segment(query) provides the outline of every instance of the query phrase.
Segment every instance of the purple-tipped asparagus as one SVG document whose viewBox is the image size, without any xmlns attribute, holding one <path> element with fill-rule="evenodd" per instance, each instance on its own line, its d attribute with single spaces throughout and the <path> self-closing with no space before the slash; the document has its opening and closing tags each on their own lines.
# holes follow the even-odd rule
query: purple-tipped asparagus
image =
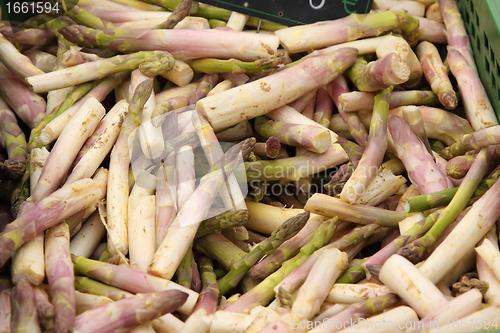
<svg viewBox="0 0 500 333">
<path fill-rule="evenodd" d="M 165 290 L 165 291 L 143 294 L 138 294 L 132 297 L 104 305 L 95 309 L 84 312 L 76 317 L 72 328 L 72 332 L 77 333 L 110 333 L 125 329 L 131 329 L 155 319 L 164 314 L 176 311 L 184 304 L 189 295 L 179 290 Z"/>
</svg>

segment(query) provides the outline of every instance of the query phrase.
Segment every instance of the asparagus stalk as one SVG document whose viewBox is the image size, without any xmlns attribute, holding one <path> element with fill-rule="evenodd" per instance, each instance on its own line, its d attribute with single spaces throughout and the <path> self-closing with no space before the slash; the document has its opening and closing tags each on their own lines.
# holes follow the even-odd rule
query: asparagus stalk
<svg viewBox="0 0 500 333">
<path fill-rule="evenodd" d="M 361 324 L 363 318 L 369 318 L 395 306 L 398 304 L 399 298 L 397 295 L 391 293 L 383 296 L 374 297 L 367 300 L 358 302 L 351 305 L 342 311 L 327 319 L 329 324 L 321 326 L 310 331 L 312 333 L 325 333 L 336 332 L 346 326 L 341 325 L 335 326 L 335 323 L 351 323 L 355 324 L 359 321 Z"/>
<path fill-rule="evenodd" d="M 28 87 L 18 78 L 7 69 L 4 65 L 0 63 L 0 96 L 10 107 L 23 122 L 31 129 L 37 126 L 45 115 L 46 105 L 46 101 L 40 96 L 30 91 Z"/>
<path fill-rule="evenodd" d="M 357 166 L 354 172 L 346 183 L 340 195 L 341 200 L 345 202 L 354 203 L 362 194 L 366 189 L 371 181 L 375 178 L 383 158 L 387 145 L 387 120 L 389 107 L 388 103 L 392 92 L 392 87 L 381 91 L 375 98 L 374 110 L 370 127 L 369 135 L 366 149 Z"/>
<path fill-rule="evenodd" d="M 124 80 L 128 73 L 121 73 L 104 79 L 93 86 L 93 84 L 82 84 L 69 96 L 53 116 L 49 115 L 41 123 L 45 122 L 44 127 L 40 128 L 41 132 L 38 138 L 33 133 L 30 137 L 30 143 L 35 140 L 42 144 L 47 144 L 57 139 L 65 126 L 69 121 L 81 108 L 89 99 L 96 98 L 99 102 L 103 102 L 107 95 Z M 81 94 L 85 95 L 83 98 Z M 63 108 L 62 106 L 67 105 Z M 82 88 L 80 92 L 80 87 Z M 88 92 L 91 88 L 92 90 Z"/>
<path fill-rule="evenodd" d="M 61 27 L 58 31 L 69 40 L 84 46 L 94 45 L 107 47 L 122 52 L 151 51 L 155 50 L 169 52 L 176 58 L 208 58 L 229 59 L 234 58 L 243 61 L 252 61 L 275 54 L 279 43 L 278 36 L 259 34 L 250 34 L 243 32 L 215 30 L 209 29 L 200 30 L 190 29 L 165 29 L 143 30 L 121 30 L 117 29 L 105 30 L 95 30 L 82 26 L 74 26 Z"/>
<path fill-rule="evenodd" d="M 388 211 L 384 209 L 362 205 L 345 203 L 339 199 L 322 194 L 315 193 L 308 201 L 304 209 L 321 215 L 330 216 L 337 216 L 344 221 L 365 224 L 377 223 L 383 226 L 392 227 L 397 227 L 399 221 L 400 221 L 406 217 L 406 213 L 402 212 Z"/>
<path fill-rule="evenodd" d="M 0 328 L 2 331 L 9 332 L 11 331 L 11 304 L 10 297 L 12 290 L 12 283 L 7 279 L 0 279 L 0 318 L 2 318 L 0 321 Z"/>
<path fill-rule="evenodd" d="M 29 45 L 41 45 L 52 42 L 56 38 L 49 30 L 45 29 L 38 28 L 26 29 L 22 29 L 14 27 L 4 27 L 0 29 L 0 33 L 12 43 L 19 43 Z M 36 65 L 31 56 L 34 50 L 26 50 L 23 54 L 29 58 L 33 63 L 34 67 L 44 71 L 43 69 Z"/>
<path fill-rule="evenodd" d="M 414 263 L 420 261 L 425 253 L 428 253 L 438 238 L 445 230 L 458 216 L 465 207 L 470 198 L 484 176 L 490 161 L 492 153 L 491 149 L 487 148 L 483 148 L 476 158 L 470 170 L 458 190 L 456 194 L 448 205 L 441 212 L 438 219 L 427 233 L 422 237 L 407 245 L 397 252 Z"/>
<path fill-rule="evenodd" d="M 464 155 L 455 157 L 449 160 L 446 166 L 446 175 L 454 179 L 460 179 L 464 177 L 467 173 L 476 157 L 475 153 L 474 155 Z"/>
<path fill-rule="evenodd" d="M 105 226 L 101 223 L 99 212 L 94 212 L 83 224 L 81 229 L 75 235 L 71 240 L 70 245 L 70 254 L 77 256 L 83 256 L 89 258 L 97 247 L 99 243 L 103 236 L 105 236 L 106 232 Z"/>
<path fill-rule="evenodd" d="M 422 117 L 421 113 L 418 107 L 414 106 L 405 106 L 407 107 L 402 107 L 403 119 L 407 122 L 411 129 L 415 134 L 422 142 L 425 146 L 429 154 L 431 154 L 431 157 L 434 157 L 425 129 L 425 126 Z"/>
<path fill-rule="evenodd" d="M 18 51 L 12 43 L 8 40 L 0 33 L 0 61 L 7 67 L 10 72 L 23 81 L 27 77 L 39 75 L 45 73 L 33 65 L 33 64 L 29 58 Z"/>
<path fill-rule="evenodd" d="M 114 332 L 120 329 L 130 329 L 145 323 L 169 312 L 173 312 L 181 307 L 187 300 L 189 294 L 176 290 L 167 290 L 163 291 L 143 294 L 138 294 L 132 297 L 107 304 L 92 310 L 87 311 L 77 316 L 72 330 L 74 332 Z"/>
<path fill-rule="evenodd" d="M 469 134 L 464 134 L 457 142 L 446 148 L 442 150 L 440 154 L 445 158 L 450 159 L 456 156 L 462 155 L 469 151 L 476 149 L 481 148 L 492 145 L 497 145 L 499 141 L 497 132 L 500 132 L 500 126 L 496 125 L 488 128 L 481 129 Z"/>
<path fill-rule="evenodd" d="M 227 175 L 219 169 L 203 177 L 198 187 L 189 198 L 183 206 L 168 230 L 164 240 L 156 252 L 147 272 L 167 278 L 171 278 L 175 272 L 182 258 L 185 254 L 192 241 L 201 222 L 206 216 L 214 200 L 216 195 L 222 186 L 223 180 Z M 227 158 L 229 163 L 223 167 L 231 172 L 236 168 L 239 163 L 235 153 L 237 149 L 227 152 L 225 158 Z M 196 211 L 192 210 L 193 205 L 200 207 Z"/>
<path fill-rule="evenodd" d="M 203 237 L 209 234 L 220 230 L 227 229 L 233 227 L 242 225 L 246 223 L 249 217 L 248 211 L 244 210 L 237 210 L 233 211 L 229 211 L 225 213 L 213 217 L 205 220 L 201 223 L 196 234 L 195 238 Z"/>
<path fill-rule="evenodd" d="M 323 153 L 332 145 L 332 138 L 329 132 L 325 129 L 315 126 L 292 124 L 288 124 L 282 121 L 273 121 L 263 116 L 260 116 L 255 119 L 255 130 L 266 139 L 273 136 L 279 138 L 280 142 L 287 145 L 298 147 L 302 147 L 316 153 Z"/>
<path fill-rule="evenodd" d="M 383 12 L 370 14 L 352 14 L 344 18 L 331 21 L 320 22 L 303 26 L 292 27 L 278 30 L 275 33 L 280 39 L 285 48 L 291 53 L 296 53 L 313 50 L 358 39 L 364 37 L 370 37 L 377 36 L 389 30 L 408 27 L 407 31 L 411 34 L 418 35 L 414 30 L 418 31 L 418 20 L 402 12 L 391 12 L 387 11 Z"/>
<path fill-rule="evenodd" d="M 425 194 L 443 190 L 452 187 L 448 182 L 446 175 L 442 173 L 422 143 L 411 130 L 408 124 L 402 119 L 396 116 L 389 116 L 389 130 L 397 151 L 398 156 L 405 166 L 408 171 L 408 175 L 413 184 L 415 185 L 420 193 Z M 409 151 L 407 147 L 411 147 L 411 154 L 408 153 Z"/>
<path fill-rule="evenodd" d="M 79 276 L 75 276 L 75 280 L 74 284 L 76 290 L 81 292 L 99 296 L 105 296 L 109 298 L 114 301 L 120 300 L 125 298 L 132 297 L 133 294 L 115 287 L 110 286 L 100 282 L 92 280 L 86 277 Z"/>
<path fill-rule="evenodd" d="M 500 216 L 500 209 L 496 203 L 497 193 L 500 187 L 500 183 L 496 182 L 483 196 L 472 205 L 472 207 L 446 238 L 433 252 L 419 268 L 422 273 L 435 283 L 442 279 L 448 272 L 468 251 L 472 249 L 475 245 L 488 231 L 495 222 Z M 466 227 L 467 232 L 463 232 Z"/>
<path fill-rule="evenodd" d="M 196 104 L 196 110 L 206 116 L 208 120 L 216 131 L 236 124 L 243 120 L 253 118 L 280 107 L 294 100 L 302 94 L 318 88 L 339 76 L 353 63 L 357 54 L 357 50 L 350 48 L 344 48 L 327 55 L 310 58 L 294 66 L 264 78 L 255 81 L 206 98 Z M 283 81 L 295 88 L 282 91 Z M 234 100 L 231 108 L 228 107 L 227 100 Z M 254 96 L 251 100 L 243 97 L 248 95 Z M 278 94 L 282 97 L 277 98 Z"/>
<path fill-rule="evenodd" d="M 309 218 L 310 212 L 305 212 L 300 214 L 299 214 L 286 221 L 267 238 L 258 244 L 240 261 L 235 265 L 232 268 L 223 278 L 218 281 L 218 287 L 221 294 L 227 293 L 230 289 L 234 288 L 248 271 L 268 252 L 279 247 L 284 242 L 299 232 L 306 223 Z"/>
<path fill-rule="evenodd" d="M 474 62 L 470 63 L 464 55 L 461 49 L 448 46 L 448 50 L 447 61 L 453 74 L 457 80 L 458 87 L 464 104 L 466 115 L 475 131 L 500 124 L 499 123 L 497 117 L 480 79 L 473 66 Z"/>
<path fill-rule="evenodd" d="M 252 150 L 255 155 L 262 156 L 270 158 L 276 158 L 279 153 L 281 146 L 279 138 L 275 137 L 276 136 L 272 136 L 267 139 L 265 143 L 261 142 L 256 142 Z"/>
<path fill-rule="evenodd" d="M 362 55 L 358 57 L 352 67 L 347 70 L 346 74 L 349 78 L 360 91 L 367 92 L 372 92 L 388 88 L 392 85 L 397 85 L 406 82 L 409 77 L 410 71 L 408 66 L 399 55 L 398 53 L 394 52 L 372 62 L 368 62 L 369 58 L 367 55 Z"/>
<path fill-rule="evenodd" d="M 216 232 L 200 238 L 196 239 L 194 246 L 195 250 L 206 255 L 220 263 L 227 271 L 231 270 L 234 264 L 240 261 L 248 254 L 242 250 L 221 234 Z"/>
<path fill-rule="evenodd" d="M 40 176 L 40 180 L 35 187 L 31 196 L 33 201 L 37 202 L 55 190 L 61 184 L 63 176 L 69 169 L 75 157 L 87 138 L 92 134 L 105 113 L 105 108 L 94 98 L 90 98 L 82 107 L 66 126 L 62 132 L 59 139 L 54 146 L 43 168 Z M 85 126 L 80 125 L 85 122 Z M 64 155 L 60 152 L 64 150 Z"/>
<path fill-rule="evenodd" d="M 249 291 L 240 297 L 236 303 L 227 304 L 224 311 L 237 312 L 241 313 L 250 310 L 256 306 L 267 304 L 274 296 L 273 288 L 286 276 L 303 262 L 317 250 L 325 245 L 333 235 L 337 226 L 338 218 L 332 218 L 332 219 L 325 221 L 320 227 L 316 229 L 313 235 L 310 239 L 307 244 L 303 246 L 297 255 L 284 263 L 280 269 L 269 276 Z"/>
<path fill-rule="evenodd" d="M 14 179 L 20 178 L 23 174 L 25 170 L 28 156 L 28 150 L 25 135 L 19 126 L 14 113 L 10 109 L 3 99 L 0 96 L 0 146 L 6 150 L 9 159 L 4 162 L 0 163 L 0 170 L 6 171 L 8 176 Z"/>
<path fill-rule="evenodd" d="M 0 266 L 3 266 L 7 260 L 11 257 L 13 252 L 19 248 L 22 244 L 34 238 L 37 234 L 54 225 L 55 225 L 76 212 L 95 203 L 101 191 L 92 179 L 84 179 L 64 186 L 40 201 L 25 213 L 8 225 L 0 235 L 0 248 L 2 249 L 0 257 Z"/>
<path fill-rule="evenodd" d="M 436 44 L 447 44 L 446 28 L 444 24 L 430 19 L 421 17 L 417 17 L 419 24 L 419 32 L 418 41 L 427 41 Z"/>
<path fill-rule="evenodd" d="M 457 97 L 449 78 L 446 69 L 441 60 L 441 58 L 436 47 L 431 43 L 423 40 L 417 47 L 417 55 L 421 63 L 423 71 L 427 81 L 436 95 L 437 95 L 441 103 L 446 109 L 451 110 L 455 109 L 458 103 Z"/>
<path fill-rule="evenodd" d="M 338 144 L 333 143 L 327 151 L 321 154 L 317 154 L 310 152 L 304 154 L 304 155 L 277 160 L 261 160 L 253 162 L 246 162 L 247 176 L 248 181 L 257 180 L 267 181 L 278 180 L 285 182 L 292 181 L 296 181 L 300 179 L 328 169 L 332 167 L 343 163 L 347 161 L 347 155 L 344 149 Z"/>
<path fill-rule="evenodd" d="M 296 298 L 291 309 L 292 314 L 299 315 L 307 319 L 311 319 L 319 310 L 321 305 L 327 297 L 326 292 L 331 289 L 336 280 L 347 267 L 348 261 L 346 254 L 334 248 L 326 250 L 321 254 L 311 269 L 304 283 L 299 290 Z"/>
<path fill-rule="evenodd" d="M 166 234 L 168 228 L 175 218 L 176 212 L 176 207 L 172 197 L 167 179 L 165 168 L 163 162 L 161 166 L 158 170 L 156 176 L 156 202 L 155 217 L 156 215 L 155 224 L 155 249 L 157 250 L 161 244 Z"/>
<path fill-rule="evenodd" d="M 73 265 L 71 259 L 69 242 L 70 240 L 69 227 L 65 222 L 48 229 L 45 241 L 45 256 L 47 279 L 49 283 L 50 290 L 55 317 L 55 327 L 56 331 L 65 332 L 71 328 L 76 314 L 76 307 Z"/>
<path fill-rule="evenodd" d="M 54 307 L 50 301 L 49 296 L 45 290 L 43 286 L 34 286 L 35 299 L 35 303 L 39 319 L 42 323 L 46 323 L 54 318 L 55 313 L 54 311 Z"/>
<path fill-rule="evenodd" d="M 427 278 L 413 265 L 409 261 L 398 255 L 393 255 L 386 261 L 381 270 L 379 275 L 379 279 L 413 308 L 420 317 L 424 317 L 432 314 L 447 303 L 446 299 L 436 286 Z"/>
<path fill-rule="evenodd" d="M 151 178 L 150 184 L 147 180 L 143 180 L 143 175 L 139 175 L 135 184 L 128 198 L 128 217 L 127 221 L 129 249 L 130 267 L 141 272 L 146 272 L 155 252 L 155 236 L 154 232 L 155 216 L 155 196 L 151 194 L 154 192 L 154 186 L 155 177 L 145 172 L 146 177 Z M 153 185 L 143 189 L 139 184 Z"/>
<path fill-rule="evenodd" d="M 35 295 L 33 287 L 25 280 L 21 280 L 13 287 L 11 294 L 11 328 L 12 332 L 31 332 L 36 333 L 41 332 L 41 328 L 38 317 L 35 301 Z"/>
<path fill-rule="evenodd" d="M 209 74 L 228 73 L 242 74 L 245 73 L 249 74 L 252 73 L 267 73 L 271 72 L 280 66 L 285 61 L 284 57 L 280 55 L 278 55 L 260 59 L 251 62 L 245 62 L 234 59 L 224 60 L 211 58 L 197 59 L 188 61 L 189 66 L 196 72 L 200 72 Z"/>
<path fill-rule="evenodd" d="M 340 100 L 340 96 L 344 93 L 348 93 L 349 90 L 346 79 L 342 76 L 339 76 L 338 78 L 327 84 L 326 88 L 331 98 L 335 104 L 340 115 L 346 124 L 349 131 L 357 143 L 362 146 L 366 146 L 368 139 L 368 133 L 366 129 L 362 123 L 358 114 L 354 112 L 345 112 L 341 104 Z M 369 108 L 373 110 L 373 107 Z M 330 126 L 330 118 L 329 120 L 329 124 Z M 328 128 L 329 126 L 324 126 Z"/>
<path fill-rule="evenodd" d="M 259 280 L 263 279 L 278 269 L 281 264 L 297 254 L 302 246 L 305 245 L 308 240 L 312 235 L 315 229 L 321 225 L 328 218 L 317 215 L 315 215 L 310 218 L 306 224 L 297 235 L 288 240 L 271 253 L 270 253 L 251 268 L 250 276 L 255 279 Z"/>
<path fill-rule="evenodd" d="M 167 71 L 173 66 L 175 60 L 168 52 L 162 51 L 143 51 L 127 55 L 120 55 L 107 59 L 102 59 L 58 70 L 58 71 L 27 78 L 26 80 L 29 85 L 31 90 L 37 93 L 45 92 L 99 79 L 103 78 L 109 75 L 132 70 L 138 67 L 141 71 L 149 76 L 153 76 L 159 73 Z M 68 79 L 70 77 L 75 79 Z"/>
<path fill-rule="evenodd" d="M 374 283 L 345 284 L 344 284 L 335 283 L 328 292 L 326 300 L 331 303 L 347 304 L 351 304 L 374 297 L 382 296 L 391 293 L 391 289 L 387 286 Z"/>
</svg>

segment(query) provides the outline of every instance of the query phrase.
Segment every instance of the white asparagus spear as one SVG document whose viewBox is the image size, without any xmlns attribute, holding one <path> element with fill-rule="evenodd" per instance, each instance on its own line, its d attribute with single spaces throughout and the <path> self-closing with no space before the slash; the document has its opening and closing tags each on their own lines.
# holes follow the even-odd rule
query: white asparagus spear
<svg viewBox="0 0 500 333">
<path fill-rule="evenodd" d="M 418 317 L 414 310 L 407 306 L 400 306 L 369 318 L 359 318 L 355 324 L 348 328 L 338 331 L 338 333 L 400 333 L 413 326 L 409 325 L 418 321 Z"/>
<path fill-rule="evenodd" d="M 156 333 L 177 333 L 181 330 L 184 323 L 179 319 L 170 313 L 168 313 L 152 321 L 151 324 Z"/>
<path fill-rule="evenodd" d="M 399 255 L 394 254 L 384 264 L 380 270 L 379 279 L 394 292 L 400 296 L 403 300 L 413 308 L 420 317 L 426 316 L 432 314 L 448 302 L 445 297 L 438 288 L 415 267 L 411 262 Z"/>
<path fill-rule="evenodd" d="M 207 97 L 230 89 L 234 87 L 234 85 L 232 81 L 228 79 L 225 80 L 217 84 L 207 95 Z"/>
<path fill-rule="evenodd" d="M 462 219 L 446 238 L 432 253 L 427 259 L 419 268 L 420 272 L 434 283 L 438 282 L 449 273 L 452 268 L 480 241 L 500 216 L 500 202 L 498 198 L 500 195 L 500 182 L 496 182 L 480 199 L 475 202 L 470 210 Z"/>
<path fill-rule="evenodd" d="M 440 308 L 435 312 L 421 319 L 425 329 L 429 329 L 434 322 L 447 323 L 464 317 L 476 311 L 480 310 L 483 296 L 479 290 L 474 288 L 450 300 L 447 304 Z"/>
<path fill-rule="evenodd" d="M 346 253 L 335 248 L 325 250 L 314 264 L 304 283 L 298 291 L 297 297 L 293 303 L 291 311 L 293 314 L 301 316 L 307 319 L 311 319 L 319 310 L 321 305 L 325 300 L 327 296 L 326 292 L 331 289 L 337 279 L 347 267 L 348 263 L 348 258 Z"/>
<path fill-rule="evenodd" d="M 124 99 L 115 104 L 102 120 L 101 124 L 97 126 L 96 131 L 100 130 L 100 126 L 102 123 L 106 126 L 90 148 L 83 156 L 73 169 L 66 181 L 68 184 L 74 181 L 84 178 L 91 177 L 108 154 L 116 141 L 125 117 L 129 110 L 129 105 Z"/>
<path fill-rule="evenodd" d="M 188 29 L 203 30 L 210 29 L 210 27 L 209 23 L 207 19 L 202 17 L 187 16 L 175 25 L 173 29 Z"/>
<path fill-rule="evenodd" d="M 468 316 L 462 318 L 456 321 L 442 322 L 438 325 L 433 326 L 427 333 L 451 333 L 480 331 L 485 331 L 499 328 L 500 326 L 499 322 L 500 314 L 500 307 L 495 306 L 491 306 L 475 312 Z"/>
<path fill-rule="evenodd" d="M 132 194 L 129 197 L 129 203 L 128 207 L 129 213 L 128 225 L 129 245 L 130 267 L 141 272 L 146 272 L 149 265 L 154 255 L 156 249 L 155 242 L 155 195 L 144 196 Z"/>
<path fill-rule="evenodd" d="M 182 207 L 195 190 L 196 181 L 195 172 L 195 156 L 192 147 L 186 145 L 179 148 L 176 152 L 175 165 L 175 169 L 180 172 L 176 172 L 176 191 L 177 207 Z"/>
<path fill-rule="evenodd" d="M 26 279 L 33 285 L 39 285 L 44 280 L 45 276 L 44 242 L 44 233 L 40 233 L 32 240 L 26 243 L 18 250 L 14 254 L 12 258 L 11 276 L 14 283 L 18 282 L 22 279 Z M 49 155 L 49 151 L 45 148 L 36 148 L 32 150 L 30 161 L 30 192 L 31 194 L 39 179 L 42 169 Z"/>
<path fill-rule="evenodd" d="M 49 91 L 47 95 L 47 99 L 46 112 L 47 115 L 52 112 L 55 108 L 62 104 L 66 98 L 68 93 L 74 90 L 75 88 L 73 85 L 72 87 L 68 87 L 56 90 Z"/>
<path fill-rule="evenodd" d="M 289 103 L 310 91 L 318 88 L 336 78 L 353 63 L 357 55 L 357 50 L 352 48 L 344 48 L 329 54 L 310 58 L 282 71 L 260 79 L 202 99 L 196 103 L 196 110 L 205 116 L 216 131 L 222 130 L 245 120 L 253 118 Z"/>
<path fill-rule="evenodd" d="M 481 245 L 475 248 L 476 252 L 480 255 L 490 270 L 493 272 L 497 279 L 500 279 L 500 252 L 490 240 L 485 238 Z"/>
<path fill-rule="evenodd" d="M 233 11 L 230 16 L 226 25 L 226 27 L 228 27 L 234 30 L 235 31 L 243 31 L 244 28 L 249 16 L 236 12 Z"/>
<path fill-rule="evenodd" d="M 250 314 L 235 313 L 226 311 L 218 311 L 212 316 L 214 317 L 212 323 L 210 330 L 210 333 L 244 333 L 251 324 L 255 320 L 255 316 Z"/>
<path fill-rule="evenodd" d="M 126 100 L 128 103 L 129 101 L 129 92 L 131 80 L 129 79 L 119 85 L 114 89 L 115 101 L 117 101 Z"/>
<path fill-rule="evenodd" d="M 223 131 L 216 134 L 217 139 L 221 142 L 240 141 L 253 136 L 253 130 L 252 126 L 248 120 L 245 120 L 236 125 L 235 126 Z"/>
<path fill-rule="evenodd" d="M 330 290 L 326 299 L 326 301 L 333 303 L 350 304 L 354 303 L 374 297 L 385 295 L 391 293 L 391 289 L 386 286 L 374 283 L 360 283 L 356 284 L 335 284 Z"/>
<path fill-rule="evenodd" d="M 153 126 L 151 122 L 151 116 L 153 111 L 156 106 L 156 99 L 154 91 L 152 91 L 150 97 L 144 105 L 142 112 L 141 124 L 138 130 L 138 133 L 142 151 L 147 158 L 151 159 L 159 157 L 163 151 L 164 147 L 164 140 L 161 126 L 157 127 Z M 144 75 L 139 69 L 132 71 L 131 79 L 131 83 L 130 87 L 132 91 L 129 97 L 131 99 L 137 85 L 149 78 L 148 76 Z"/>
<path fill-rule="evenodd" d="M 106 111 L 99 101 L 95 98 L 89 98 L 72 119 L 67 123 L 57 141 L 52 149 L 43 169 L 39 180 L 32 193 L 32 200 L 36 203 L 58 188 L 62 181 L 64 176 L 69 170 L 74 160 L 85 141 L 93 132 L 104 115 Z"/>
<path fill-rule="evenodd" d="M 166 279 L 171 279 L 175 273 L 182 259 L 191 245 L 200 224 L 205 218 L 219 190 L 223 184 L 222 174 L 219 170 L 206 176 L 201 180 L 200 184 L 186 202 L 167 231 L 167 233 L 162 243 L 156 252 L 148 269 L 148 273 L 162 277 Z"/>
<path fill-rule="evenodd" d="M 181 60 L 176 59 L 174 64 L 172 68 L 168 71 L 159 75 L 163 77 L 177 85 L 177 86 L 182 87 L 187 85 L 191 82 L 194 75 L 193 69 L 186 63 Z"/>
<path fill-rule="evenodd" d="M 105 296 L 101 296 L 85 293 L 79 291 L 75 291 L 76 309 L 76 316 L 88 310 L 94 309 L 103 305 L 113 302 L 113 300 Z"/>
<path fill-rule="evenodd" d="M 70 254 L 77 256 L 83 256 L 89 258 L 97 247 L 102 238 L 105 236 L 106 232 L 105 226 L 101 223 L 101 218 L 98 211 L 96 211 L 83 223 L 82 227 L 75 236 L 72 237 L 70 244 Z"/>
</svg>

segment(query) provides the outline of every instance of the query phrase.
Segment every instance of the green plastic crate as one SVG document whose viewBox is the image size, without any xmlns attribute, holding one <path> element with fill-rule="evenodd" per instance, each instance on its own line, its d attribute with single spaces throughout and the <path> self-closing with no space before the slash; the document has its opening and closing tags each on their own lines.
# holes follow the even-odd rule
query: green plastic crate
<svg viewBox="0 0 500 333">
<path fill-rule="evenodd" d="M 499 119 L 500 119 L 500 0 L 456 0 L 466 27 L 472 46 L 474 52 L 474 56 L 482 82 Z"/>
</svg>

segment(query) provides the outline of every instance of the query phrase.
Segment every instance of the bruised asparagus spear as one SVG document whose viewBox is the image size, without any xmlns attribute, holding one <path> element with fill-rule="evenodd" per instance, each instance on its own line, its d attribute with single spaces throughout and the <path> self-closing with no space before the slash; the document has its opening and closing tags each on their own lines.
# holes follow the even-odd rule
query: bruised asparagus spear
<svg viewBox="0 0 500 333">
<path fill-rule="evenodd" d="M 392 87 L 383 90 L 376 96 L 372 119 L 370 127 L 369 135 L 366 149 L 353 174 L 346 183 L 340 195 L 341 200 L 345 202 L 354 203 L 362 194 L 366 189 L 371 181 L 375 178 L 387 147 L 387 122 L 389 107 L 388 103 L 393 89 Z"/>
<path fill-rule="evenodd" d="M 76 333 L 91 332 L 114 332 L 120 329 L 130 329 L 154 319 L 166 313 L 173 312 L 181 307 L 187 300 L 189 294 L 176 290 L 167 290 L 163 291 L 144 294 L 138 294 L 132 297 L 107 304 L 92 310 L 87 311 L 75 317 L 75 321 L 71 331 Z"/>
<path fill-rule="evenodd" d="M 320 87 L 342 74 L 353 63 L 358 51 L 352 48 L 344 48 L 326 55 L 310 58 L 296 65 L 279 72 L 255 81 L 203 99 L 196 104 L 197 111 L 205 115 L 213 128 L 217 131 L 236 124 L 245 119 L 250 119 L 282 106 L 296 99 L 301 95 Z M 283 85 L 286 81 L 288 88 L 283 91 Z M 230 108 L 227 100 L 233 101 Z M 251 94 L 252 98 L 246 98 L 247 94 Z"/>
<path fill-rule="evenodd" d="M 61 28 L 58 31 L 71 41 L 82 46 L 102 46 L 123 52 L 130 52 L 155 50 L 170 52 L 174 57 L 182 59 L 187 58 L 208 58 L 229 59 L 234 58 L 244 61 L 253 61 L 260 58 L 265 58 L 276 53 L 279 42 L 278 36 L 259 34 L 250 34 L 243 32 L 215 30 L 209 29 L 198 30 L 192 29 L 166 29 L 144 30 L 121 30 L 117 29 L 105 30 L 96 30 L 83 26 L 74 25 Z"/>
<path fill-rule="evenodd" d="M 132 70 L 139 68 L 141 71 L 149 76 L 153 76 L 159 73 L 167 71 L 173 66 L 175 60 L 168 52 L 160 51 L 143 51 L 127 55 L 120 55 L 107 59 L 102 59 L 66 68 L 53 72 L 27 78 L 26 80 L 29 85 L 31 90 L 37 93 L 45 92 L 103 78 L 109 75 Z M 71 77 L 75 79 L 67 79 Z"/>
<path fill-rule="evenodd" d="M 11 178 L 16 179 L 20 178 L 24 172 L 26 167 L 28 150 L 26 139 L 23 132 L 19 126 L 14 113 L 10 109 L 3 99 L 0 96 L 0 147 L 3 147 L 6 151 L 9 159 L 0 164 L 0 170 L 4 169 Z"/>
<path fill-rule="evenodd" d="M 258 244 L 243 259 L 233 266 L 233 267 L 223 278 L 218 281 L 218 285 L 220 293 L 223 294 L 227 293 L 230 289 L 236 287 L 236 286 L 250 268 L 268 252 L 275 249 L 285 241 L 295 235 L 305 224 L 309 218 L 309 212 L 305 212 L 287 220 L 267 238 Z"/>
<path fill-rule="evenodd" d="M 421 63 L 424 74 L 429 84 L 438 97 L 440 101 L 446 109 L 451 110 L 455 109 L 458 103 L 457 97 L 449 78 L 446 69 L 441 60 L 440 54 L 435 46 L 431 42 L 422 41 L 417 47 L 417 55 Z"/>
</svg>

